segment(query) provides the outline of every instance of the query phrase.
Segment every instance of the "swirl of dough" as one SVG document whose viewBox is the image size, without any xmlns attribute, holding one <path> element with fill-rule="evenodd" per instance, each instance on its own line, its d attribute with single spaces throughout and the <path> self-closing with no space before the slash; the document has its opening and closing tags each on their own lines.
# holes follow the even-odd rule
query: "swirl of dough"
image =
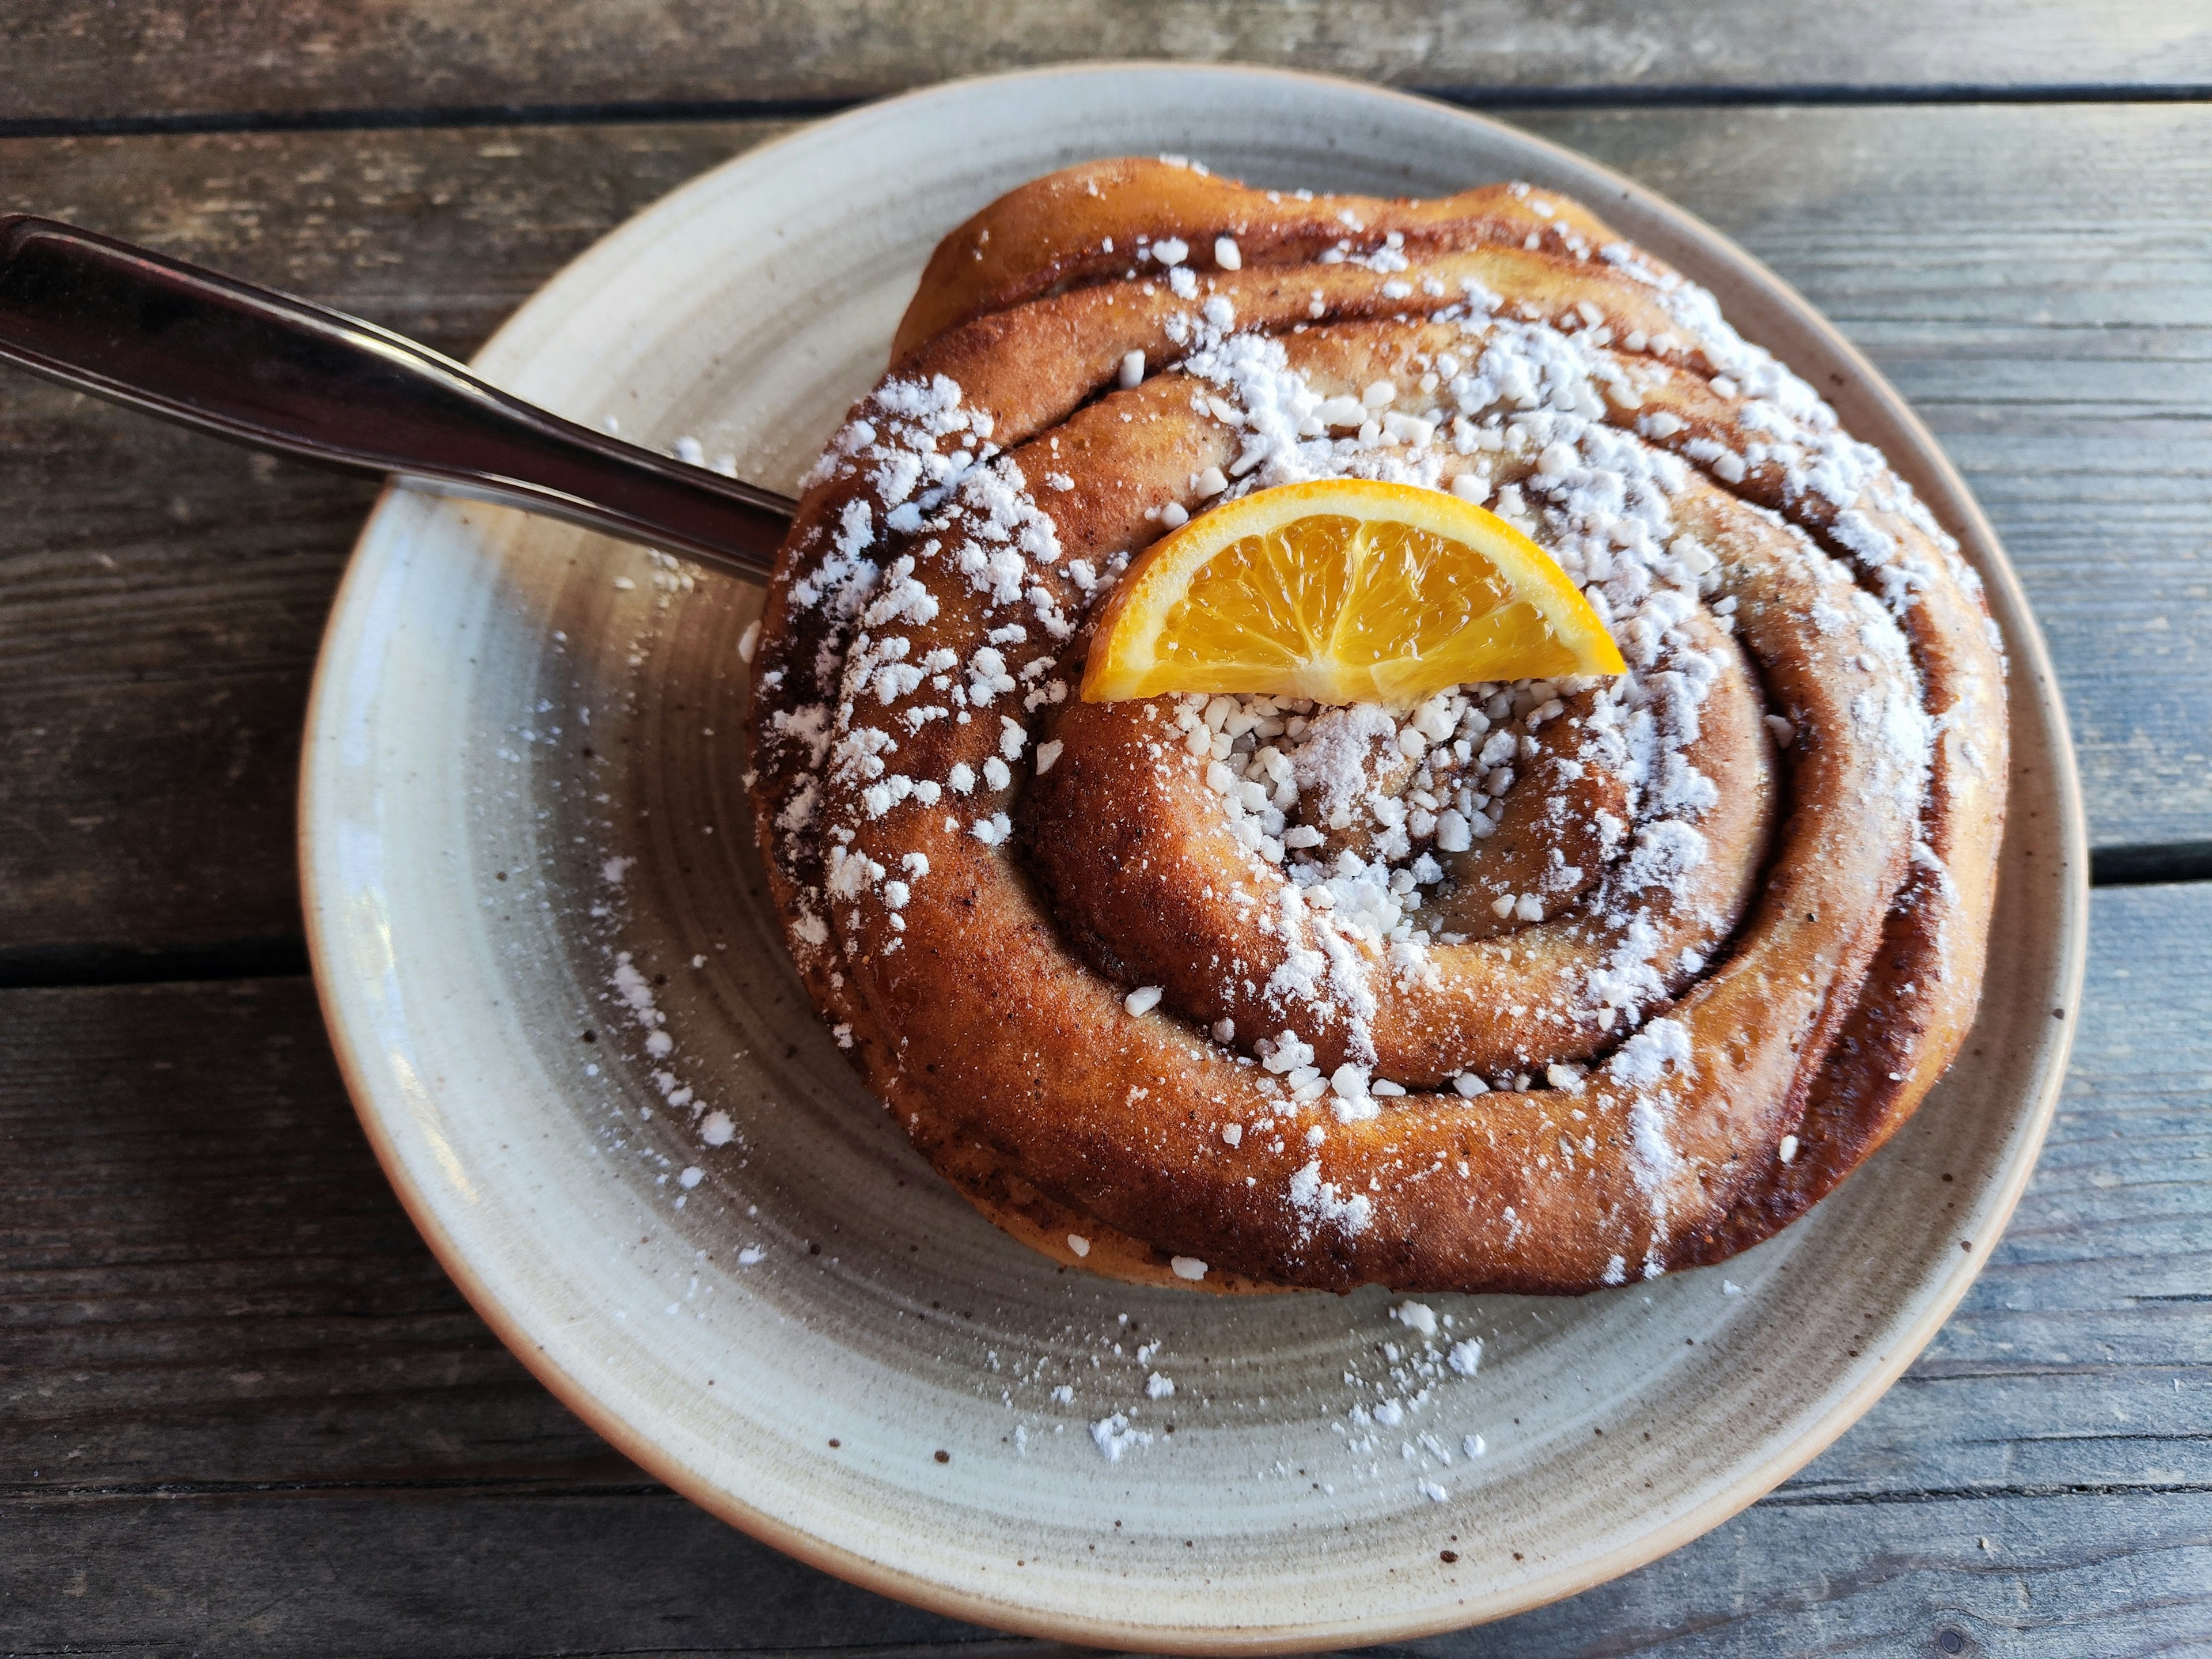
<svg viewBox="0 0 2212 1659">
<path fill-rule="evenodd" d="M 1214 1285 L 1577 1291 L 1744 1249 L 1814 1203 L 1906 1117 L 1957 1052 L 1978 995 L 2006 777 L 2002 656 L 1972 573 L 1911 492 L 1800 380 L 1728 328 L 1708 296 L 1563 199 L 1514 185 L 1422 204 L 1255 192 L 1167 162 L 1078 167 L 1014 191 L 946 239 L 901 331 L 895 372 L 856 407 L 816 469 L 773 585 L 755 666 L 754 799 L 772 887 L 809 992 L 917 1146 L 1000 1224 L 1054 1254 L 1140 1278 L 1199 1260 Z M 1610 623 L 1630 670 L 1614 680 L 1462 687 L 1411 710 L 1218 696 L 1085 704 L 1075 696 L 1096 607 L 1132 554 L 1223 494 L 1331 475 L 1382 477 L 1483 499 L 1551 550 Z"/>
</svg>

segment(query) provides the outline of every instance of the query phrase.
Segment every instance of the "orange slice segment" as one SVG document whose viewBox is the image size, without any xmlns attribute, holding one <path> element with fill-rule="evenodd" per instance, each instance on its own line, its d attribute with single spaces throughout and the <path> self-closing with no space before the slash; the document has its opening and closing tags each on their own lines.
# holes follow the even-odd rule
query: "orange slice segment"
<svg viewBox="0 0 2212 1659">
<path fill-rule="evenodd" d="M 1148 549 L 1132 563 L 1101 617 L 1085 673 L 1082 698 L 1097 702 L 1181 692 L 1243 692 L 1301 696 L 1332 705 L 1370 701 L 1407 707 L 1460 683 L 1621 673 L 1626 665 L 1602 622 L 1557 563 L 1527 537 L 1496 515 L 1440 490 L 1366 480 L 1323 480 L 1260 491 L 1201 514 Z"/>
</svg>

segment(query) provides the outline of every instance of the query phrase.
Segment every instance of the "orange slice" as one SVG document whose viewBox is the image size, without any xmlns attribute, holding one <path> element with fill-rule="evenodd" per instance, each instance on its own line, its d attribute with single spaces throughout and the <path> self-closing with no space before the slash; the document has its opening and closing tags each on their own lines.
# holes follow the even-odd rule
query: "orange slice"
<svg viewBox="0 0 2212 1659">
<path fill-rule="evenodd" d="M 1085 701 L 1104 702 L 1180 692 L 1244 692 L 1299 696 L 1333 705 L 1370 701 L 1407 707 L 1460 683 L 1621 673 L 1626 665 L 1599 617 L 1553 559 L 1504 520 L 1453 495 L 1421 487 L 1363 480 L 1324 480 L 1260 491 L 1201 514 L 1148 549 L 1132 563 L 1101 617 L 1081 689 Z"/>
</svg>

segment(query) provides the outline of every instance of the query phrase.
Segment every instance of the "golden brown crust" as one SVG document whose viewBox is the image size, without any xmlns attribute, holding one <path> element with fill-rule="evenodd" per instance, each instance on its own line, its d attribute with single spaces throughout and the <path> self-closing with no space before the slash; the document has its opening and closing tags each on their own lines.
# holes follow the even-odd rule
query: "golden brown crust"
<svg viewBox="0 0 2212 1659">
<path fill-rule="evenodd" d="M 1368 254 L 1390 243 L 1419 251 L 1525 245 L 1574 254 L 1612 239 L 1602 225 L 1577 204 L 1497 184 L 1431 202 L 1250 190 L 1183 164 L 1120 158 L 1066 169 L 1009 191 L 949 234 L 935 251 L 893 343 L 892 363 L 902 367 L 923 345 L 977 318 L 1066 289 L 1144 274 L 1146 248 L 1172 238 L 1186 245 L 1185 262 L 1196 270 L 1218 271 L 1217 240 L 1235 240 L 1243 265 L 1309 266 L 1328 251 Z"/>
<path fill-rule="evenodd" d="M 1972 576 L 1904 486 L 1777 365 L 1731 336 L 1696 294 L 1569 203 L 1505 185 L 1432 204 L 1285 201 L 1158 163 L 1079 168 L 1014 192 L 946 240 L 900 335 L 901 372 L 861 405 L 805 501 L 769 599 L 754 738 L 763 847 L 808 988 L 917 1145 L 987 1212 L 1042 1249 L 1084 1225 L 1104 1268 L 1154 1273 L 1174 1254 L 1260 1284 L 1571 1291 L 1731 1254 L 1801 1214 L 1904 1120 L 1957 1052 L 1978 994 L 2005 782 L 2002 664 Z M 1570 459 L 1641 481 L 1732 615 L 1675 611 L 1644 672 L 1714 672 L 1684 763 L 1729 789 L 1680 814 L 1713 855 L 1662 893 L 1577 869 L 1558 916 L 1427 951 L 1423 985 L 1371 975 L 1373 1006 L 1352 1024 L 1261 994 L 1286 951 L 1224 896 L 1268 879 L 1216 810 L 1194 758 L 1150 735 L 1174 702 L 1080 706 L 1065 699 L 1084 617 L 1113 560 L 1155 536 L 1163 504 L 1199 508 L 1198 475 L 1236 467 L 1261 421 L 1161 368 L 1223 339 L 1193 319 L 1218 300 L 1241 337 L 1275 337 L 1283 372 L 1325 397 L 1380 373 L 1405 386 L 1457 340 L 1527 337 L 1531 363 L 1571 359 Z M 1417 1091 L 1339 1122 L 1290 1103 L 1251 1040 L 1272 1013 L 1322 1061 L 1359 1060 Z M 1488 486 L 1543 492 L 1552 454 L 1482 453 L 1468 441 L 1439 453 L 1428 482 L 1479 462 Z M 1652 974 L 1601 1008 L 1583 993 L 1631 925 Z M 1182 240 L 1200 277 L 1110 266 L 1139 236 Z M 1431 1090 L 1449 1076 L 1523 1067 L 1540 1081 L 1471 1100 Z M 1479 890 L 1480 848 L 1443 889 L 1464 908 Z M 1762 710 L 1792 739 L 1774 787 Z M 902 474 L 917 459 L 957 488 L 945 500 Z M 1214 269 L 1213 236 L 1236 237 L 1244 268 Z M 1133 389 L 1112 385 L 1132 350 L 1152 373 Z M 1508 986 L 1567 1032 L 1509 1011 Z M 1156 1012 L 1124 1006 L 1137 984 L 1163 990 Z M 914 673 L 935 650 L 953 672 Z"/>
</svg>

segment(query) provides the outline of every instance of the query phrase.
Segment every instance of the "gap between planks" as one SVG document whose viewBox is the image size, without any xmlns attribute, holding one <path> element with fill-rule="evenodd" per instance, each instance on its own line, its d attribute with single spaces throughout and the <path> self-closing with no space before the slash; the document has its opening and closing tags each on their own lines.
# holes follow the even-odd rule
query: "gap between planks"
<svg viewBox="0 0 2212 1659">
<path fill-rule="evenodd" d="M 120 943 L 0 948 L 0 990 L 60 989 L 162 983 L 192 983 L 297 977 L 312 972 L 304 936 L 292 935 L 150 951 Z M 2094 888 L 2189 884 L 2212 881 L 2212 842 L 2102 848 L 2092 852 L 2090 884 Z"/>
<path fill-rule="evenodd" d="M 191 112 L 138 115 L 0 118 L 0 139 L 21 139 L 412 130 L 820 118 L 878 100 L 876 97 L 801 97 L 714 100 L 659 100 L 345 108 L 302 111 Z M 2212 102 L 2212 83 L 2185 82 L 2145 85 L 2051 82 L 2031 85 L 1963 83 L 1923 86 L 1826 84 L 1515 87 L 1505 85 L 1407 86 L 1401 91 L 1475 111 L 1832 107 L 2178 103 Z"/>
</svg>

